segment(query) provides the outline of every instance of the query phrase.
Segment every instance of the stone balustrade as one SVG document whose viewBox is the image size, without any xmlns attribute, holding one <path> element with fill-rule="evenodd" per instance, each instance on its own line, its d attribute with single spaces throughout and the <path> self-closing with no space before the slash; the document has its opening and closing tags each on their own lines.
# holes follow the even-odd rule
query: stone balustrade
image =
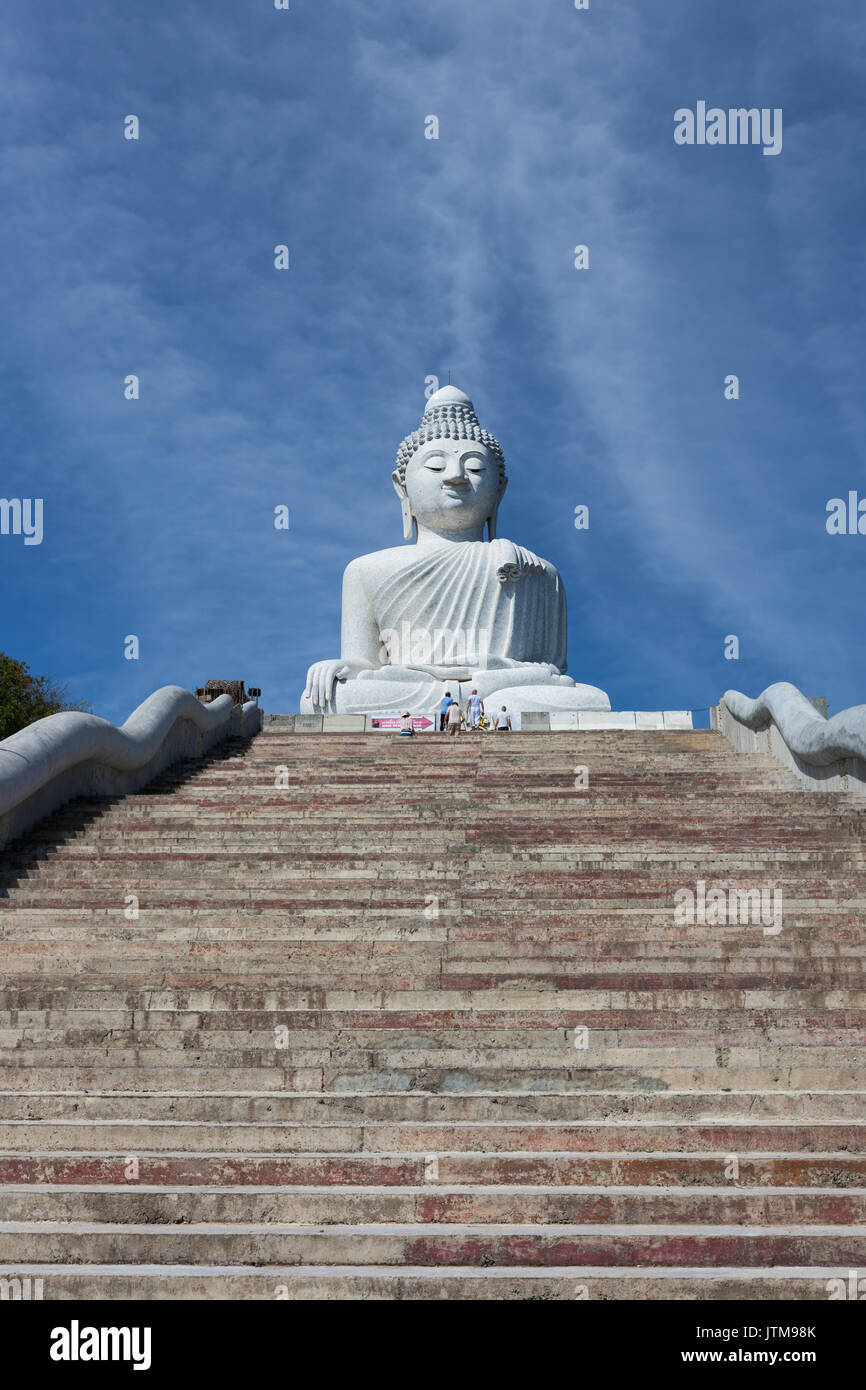
<svg viewBox="0 0 866 1390">
<path fill-rule="evenodd" d="M 770 752 L 779 762 L 799 773 L 804 788 L 827 791 L 849 791 L 866 796 L 866 705 L 853 706 L 827 719 L 826 701 L 808 698 L 789 682 L 780 682 L 767 687 L 755 700 L 735 691 L 727 691 L 719 704 L 711 712 L 711 725 L 720 731 L 737 750 L 745 753 Z"/>
<path fill-rule="evenodd" d="M 120 796 L 142 787 L 175 761 L 200 756 L 219 741 L 232 736 L 249 737 L 261 728 L 261 712 L 253 702 L 238 706 L 225 694 L 206 706 L 181 686 L 166 685 L 149 696 L 120 728 L 95 715 L 78 712 L 61 713 L 36 721 L 0 743 L 0 846 L 12 839 L 75 796 Z"/>
</svg>

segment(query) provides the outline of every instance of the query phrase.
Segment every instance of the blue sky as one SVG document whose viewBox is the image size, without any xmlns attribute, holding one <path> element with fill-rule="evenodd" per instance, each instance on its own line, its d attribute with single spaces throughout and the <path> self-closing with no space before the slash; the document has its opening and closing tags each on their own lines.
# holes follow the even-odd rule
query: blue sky
<svg viewBox="0 0 866 1390">
<path fill-rule="evenodd" d="M 569 595 L 569 674 L 609 691 L 614 709 L 705 708 L 731 686 L 753 696 L 777 679 L 829 697 L 831 711 L 866 700 L 863 603 L 866 536 L 828 536 L 826 501 L 866 487 L 864 468 L 864 91 L 866 12 L 859 1 L 730 0 L 722 7 L 681 0 L 595 0 L 582 12 L 568 0 L 296 1 L 283 13 L 268 0 L 149 0 L 148 5 L 7 0 L 0 62 L 3 496 L 44 498 L 43 544 L 0 535 L 0 647 L 118 723 L 157 686 L 238 677 L 261 687 L 266 710 L 295 710 L 309 663 L 339 654 L 340 572 L 353 556 L 400 542 L 400 511 L 389 480 L 398 443 L 421 419 L 426 376 L 451 374 L 504 447 L 510 480 L 499 531 L 557 564 Z M 675 145 L 674 111 L 703 99 L 713 106 L 783 108 L 783 150 Z M 275 244 L 290 246 L 291 270 L 274 270 Z M 590 270 L 573 269 L 574 245 L 590 246 Z M 140 375 L 141 400 L 124 400 L 126 374 Z M 740 400 L 723 399 L 726 374 L 740 376 Z M 290 507 L 291 530 L 273 529 L 276 505 Z M 590 530 L 573 528 L 575 505 L 590 506 Z M 124 660 L 125 635 L 140 637 L 140 660 Z M 127 114 L 140 117 L 140 140 L 122 138 Z M 740 661 L 724 660 L 726 635 L 740 637 Z M 439 141 L 423 138 L 429 114 L 439 118 Z"/>
</svg>

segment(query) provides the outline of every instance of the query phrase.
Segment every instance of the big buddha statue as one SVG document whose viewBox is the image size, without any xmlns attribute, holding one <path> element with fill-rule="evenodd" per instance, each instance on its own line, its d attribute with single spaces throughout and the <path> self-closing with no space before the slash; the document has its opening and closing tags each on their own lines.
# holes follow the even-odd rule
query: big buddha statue
<svg viewBox="0 0 866 1390">
<path fill-rule="evenodd" d="M 450 384 L 431 395 L 419 428 L 401 442 L 392 479 L 402 509 L 404 544 L 358 557 L 349 563 L 343 577 L 341 655 L 310 666 L 300 708 L 303 713 L 435 713 L 446 690 L 462 704 L 474 688 L 485 700 L 514 712 L 537 710 L 610 710 L 608 696 L 596 687 L 578 684 L 566 674 L 566 601 L 562 579 L 554 566 L 524 547 L 497 535 L 499 509 L 507 486 L 504 455 L 498 441 L 480 425 L 470 397 Z"/>
</svg>

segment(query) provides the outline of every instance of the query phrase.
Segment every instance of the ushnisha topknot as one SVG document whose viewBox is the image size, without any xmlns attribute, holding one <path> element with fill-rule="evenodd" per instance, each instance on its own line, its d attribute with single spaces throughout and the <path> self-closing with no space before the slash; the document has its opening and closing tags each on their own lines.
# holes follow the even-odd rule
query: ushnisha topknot
<svg viewBox="0 0 866 1390">
<path fill-rule="evenodd" d="M 401 485 L 405 484 L 406 469 L 413 455 L 424 445 L 435 440 L 448 438 L 472 440 L 484 444 L 496 460 L 499 468 L 500 484 L 504 487 L 506 476 L 504 455 L 498 441 L 480 425 L 470 398 L 456 387 L 449 385 L 442 388 L 430 397 L 419 428 L 404 439 L 399 447 L 396 458 L 396 469 Z"/>
</svg>

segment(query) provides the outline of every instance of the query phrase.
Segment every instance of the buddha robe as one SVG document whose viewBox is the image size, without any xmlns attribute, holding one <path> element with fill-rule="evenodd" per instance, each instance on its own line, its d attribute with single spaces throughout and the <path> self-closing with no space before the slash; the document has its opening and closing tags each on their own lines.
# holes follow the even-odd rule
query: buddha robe
<svg viewBox="0 0 866 1390">
<path fill-rule="evenodd" d="M 382 583 L 373 597 L 373 609 L 386 652 L 394 668 L 410 668 L 441 680 L 469 678 L 474 671 L 543 662 L 564 672 L 566 656 L 566 607 L 563 587 L 558 573 L 531 552 L 506 540 L 464 542 L 418 553 L 394 575 Z M 384 675 L 382 671 L 365 675 L 365 680 Z"/>
<path fill-rule="evenodd" d="M 557 570 L 528 550 L 504 539 L 472 541 L 407 551 L 406 563 L 378 584 L 370 599 L 381 642 L 382 667 L 336 683 L 328 713 L 387 713 L 409 709 L 415 714 L 435 714 L 446 685 L 462 704 L 474 683 L 484 699 L 501 690 L 510 700 L 512 709 L 587 708 L 610 709 L 606 695 L 594 687 L 578 686 L 564 674 L 566 663 L 566 604 L 563 584 Z M 313 712 L 313 705 L 302 700 L 301 712 Z"/>
</svg>

